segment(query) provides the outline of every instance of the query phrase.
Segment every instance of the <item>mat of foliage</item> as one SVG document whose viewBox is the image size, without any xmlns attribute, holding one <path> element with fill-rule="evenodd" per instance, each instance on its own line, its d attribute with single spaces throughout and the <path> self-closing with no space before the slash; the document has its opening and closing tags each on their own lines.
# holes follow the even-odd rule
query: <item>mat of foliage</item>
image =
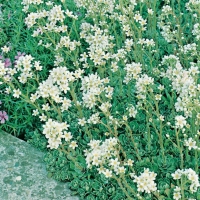
<svg viewBox="0 0 200 200">
<path fill-rule="evenodd" d="M 42 0 L 18 0 L 4 1 L 0 0 L 0 90 L 0 124 L 1 129 L 25 139 L 38 148 L 46 152 L 44 160 L 46 164 L 49 176 L 61 181 L 69 182 L 72 193 L 79 195 L 80 199 L 93 200 L 157 199 L 172 200 L 185 199 L 196 200 L 200 199 L 199 169 L 200 131 L 200 78 L 199 74 L 200 66 L 200 2 L 196 0 L 165 0 L 161 1 L 151 0 L 56 0 L 52 1 Z"/>
</svg>

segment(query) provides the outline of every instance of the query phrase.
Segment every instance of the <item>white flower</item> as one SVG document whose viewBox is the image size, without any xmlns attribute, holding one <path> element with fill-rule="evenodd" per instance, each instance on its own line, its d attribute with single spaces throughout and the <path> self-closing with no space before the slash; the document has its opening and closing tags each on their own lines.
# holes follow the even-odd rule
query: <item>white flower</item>
<svg viewBox="0 0 200 200">
<path fill-rule="evenodd" d="M 30 101 L 34 103 L 37 98 L 38 98 L 37 94 L 31 94 Z"/>
<path fill-rule="evenodd" d="M 187 123 L 185 117 L 181 116 L 176 116 L 175 118 L 176 122 L 177 123 L 175 123 L 177 128 L 183 128 Z"/>
<path fill-rule="evenodd" d="M 114 158 L 116 159 L 110 159 L 110 166 L 113 166 L 115 168 L 119 166 L 120 162 L 119 163 L 118 158 Z"/>
<path fill-rule="evenodd" d="M 71 132 L 68 132 L 64 131 L 64 133 L 63 138 L 66 140 L 64 141 L 69 141 L 72 137 Z"/>
<path fill-rule="evenodd" d="M 134 18 L 136 22 L 140 21 L 142 18 L 140 14 L 135 14 Z"/>
<path fill-rule="evenodd" d="M 40 117 L 39 115 L 40 121 L 46 121 L 47 119 L 47 115 L 46 117 L 43 113 Z"/>
<path fill-rule="evenodd" d="M 148 8 L 148 14 L 153 15 L 154 10 L 153 12 L 153 10 Z"/>
<path fill-rule="evenodd" d="M 176 192 L 180 192 L 181 190 L 181 188 L 177 186 L 176 186 L 174 190 Z"/>
<path fill-rule="evenodd" d="M 113 106 L 108 102 L 104 102 L 106 103 L 102 103 L 101 106 L 98 107 L 105 113 L 108 112 L 110 107 Z"/>
<path fill-rule="evenodd" d="M 171 174 L 174 180 L 177 180 L 181 178 L 182 172 L 179 170 L 178 169 L 175 173 Z"/>
<path fill-rule="evenodd" d="M 115 138 L 108 138 L 110 139 L 106 139 L 100 146 L 100 140 L 91 140 L 89 144 L 88 144 L 90 147 L 88 151 L 88 149 L 84 151 L 86 156 L 86 161 L 88 169 L 89 168 L 93 165 L 97 166 L 101 164 L 102 166 L 105 164 L 112 166 L 118 167 L 119 163 L 117 158 L 116 157 L 116 156 L 118 153 L 115 147 L 116 144 L 117 146 L 117 139 Z M 113 158 L 115 157 L 116 159 Z"/>
<path fill-rule="evenodd" d="M 174 193 L 173 194 L 173 199 L 177 200 L 181 199 L 181 195 L 180 192 L 176 192 Z"/>
<path fill-rule="evenodd" d="M 121 166 L 113 170 L 117 171 L 116 172 L 116 174 L 124 174 L 126 169 L 125 168 L 124 166 Z"/>
<path fill-rule="evenodd" d="M 159 85 L 158 88 L 160 91 L 164 90 L 164 86 L 163 85 Z"/>
<path fill-rule="evenodd" d="M 82 126 L 83 126 L 87 123 L 86 122 L 85 118 L 81 118 L 83 119 L 78 119 L 78 124 Z"/>
<path fill-rule="evenodd" d="M 105 170 L 105 168 L 103 167 L 99 167 L 101 168 L 97 168 L 97 169 L 99 173 L 100 174 L 104 172 Z"/>
<path fill-rule="evenodd" d="M 5 93 L 8 94 L 12 93 L 11 92 L 11 88 L 9 87 L 5 89 Z"/>
<path fill-rule="evenodd" d="M 171 136 L 168 134 L 166 134 L 166 137 L 169 138 Z"/>
<path fill-rule="evenodd" d="M 91 141 L 87 144 L 89 145 L 91 149 L 96 149 L 98 146 L 99 148 L 100 140 L 89 140 Z"/>
<path fill-rule="evenodd" d="M 33 109 L 33 114 L 31 115 L 36 116 L 40 113 L 39 112 L 38 109 L 34 110 Z"/>
<path fill-rule="evenodd" d="M 174 174 L 172 174 L 172 175 L 175 180 L 180 179 L 182 175 L 185 175 L 188 179 L 191 184 L 189 188 L 192 193 L 197 191 L 198 187 L 200 186 L 198 174 L 193 170 L 190 167 L 189 169 L 185 169 L 179 170 L 181 169 L 176 170 Z M 180 189 L 181 188 L 177 187 L 175 189 L 175 193 L 179 193 Z M 178 194 L 176 194 L 177 198 L 178 200 Z"/>
<path fill-rule="evenodd" d="M 137 113 L 137 111 L 135 107 L 133 105 L 132 107 L 128 109 L 129 113 L 130 118 L 131 117 L 134 117 L 134 119 Z"/>
<path fill-rule="evenodd" d="M 72 141 L 70 145 L 68 146 L 71 147 L 72 149 L 76 149 L 74 148 L 78 147 L 77 142 L 76 141 Z"/>
<path fill-rule="evenodd" d="M 195 141 L 191 138 L 187 139 L 189 140 L 185 140 L 185 146 L 187 146 L 189 150 L 193 149 L 191 148 L 196 149 L 198 148 L 196 145 L 196 141 Z"/>
<path fill-rule="evenodd" d="M 42 66 L 40 66 L 40 61 L 35 61 L 34 66 L 36 69 L 36 70 L 41 71 L 42 70 Z"/>
<path fill-rule="evenodd" d="M 5 45 L 5 46 L 0 49 L 5 53 L 8 53 L 10 50 L 10 48 Z"/>
<path fill-rule="evenodd" d="M 95 124 L 99 123 L 100 119 L 99 117 L 99 113 L 96 113 L 92 115 L 87 121 L 88 123 Z"/>
<path fill-rule="evenodd" d="M 103 174 L 104 174 L 106 178 L 108 178 L 112 177 L 112 171 L 111 171 L 107 169 L 104 171 L 103 170 Z"/>
<path fill-rule="evenodd" d="M 52 6 L 53 4 L 53 2 L 49 1 L 45 3 L 47 4 L 45 5 Z"/>
<path fill-rule="evenodd" d="M 126 115 L 123 115 L 123 120 L 125 121 L 129 120 L 128 119 Z"/>
<path fill-rule="evenodd" d="M 21 91 L 19 89 L 15 90 L 14 88 L 13 92 L 14 92 L 13 96 L 17 98 L 19 98 L 20 94 L 21 96 Z"/>
<path fill-rule="evenodd" d="M 50 109 L 50 107 L 48 103 L 43 105 L 42 106 L 42 110 L 47 111 L 51 110 Z"/>
<path fill-rule="evenodd" d="M 164 121 L 164 116 L 160 115 L 159 118 L 160 121 Z"/>
<path fill-rule="evenodd" d="M 129 158 L 126 164 L 126 165 L 131 166 L 133 166 L 134 161 L 130 159 Z"/>
<path fill-rule="evenodd" d="M 157 95 L 156 93 L 155 98 L 157 101 L 161 100 L 162 95 L 158 94 Z"/>
</svg>

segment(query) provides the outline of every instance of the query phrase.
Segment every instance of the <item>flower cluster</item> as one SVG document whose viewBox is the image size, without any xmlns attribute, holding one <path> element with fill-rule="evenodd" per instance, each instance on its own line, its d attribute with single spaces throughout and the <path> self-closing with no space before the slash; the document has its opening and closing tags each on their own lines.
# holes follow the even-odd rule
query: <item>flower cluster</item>
<svg viewBox="0 0 200 200">
<path fill-rule="evenodd" d="M 91 115 L 89 119 L 88 118 L 87 123 L 92 124 L 98 124 L 100 121 L 99 113 L 97 111 L 96 113 Z"/>
<path fill-rule="evenodd" d="M 197 78 L 199 73 L 198 64 L 197 64 L 190 62 L 191 66 L 188 70 L 183 68 L 177 56 L 169 56 L 164 58 L 162 62 L 164 64 L 170 63 L 169 64 L 171 65 L 167 70 L 164 76 L 166 76 L 171 82 L 172 80 L 172 86 L 173 90 L 175 90 L 178 96 L 177 98 L 177 102 L 175 104 L 176 111 L 184 111 L 184 113 L 186 117 L 191 116 L 191 112 L 196 107 L 194 106 L 198 100 L 198 87 Z"/>
<path fill-rule="evenodd" d="M 56 27 L 56 23 L 60 21 L 61 22 L 63 22 L 66 16 L 65 16 L 64 12 L 61 7 L 61 5 L 54 5 L 49 11 L 43 10 L 39 12 L 34 13 L 34 12 L 28 14 L 28 15 L 25 20 L 26 25 L 30 28 L 37 23 L 36 19 L 37 20 L 48 17 L 47 18 L 48 22 L 46 25 L 46 26 L 40 28 L 40 32 L 42 30 L 46 30 L 51 31 L 55 29 Z"/>
<path fill-rule="evenodd" d="M 146 38 L 148 39 L 142 38 L 140 38 L 138 42 L 138 44 L 142 45 L 143 49 L 146 45 L 146 47 L 154 47 L 155 45 L 155 43 L 153 39 L 150 39 Z"/>
<path fill-rule="evenodd" d="M 176 180 L 182 179 L 180 178 L 183 176 L 187 177 L 187 178 L 191 184 L 190 185 L 189 190 L 193 193 L 197 191 L 198 187 L 200 187 L 199 178 L 196 172 L 190 168 L 189 169 L 185 169 L 179 170 L 181 169 L 176 170 L 175 173 L 172 174 L 173 179 Z M 176 191 L 177 194 L 180 191 Z"/>
<path fill-rule="evenodd" d="M 70 51 L 72 51 L 76 49 L 76 46 L 80 46 L 80 42 L 74 41 L 70 41 L 70 40 L 69 36 L 62 36 L 60 39 L 60 41 L 61 42 L 57 43 L 55 50 L 59 50 L 61 48 L 66 47 L 64 48 L 69 48 Z"/>
<path fill-rule="evenodd" d="M 188 0 L 186 6 L 189 12 L 180 13 L 184 10 L 183 2 L 179 1 L 175 3 L 168 0 L 163 1 L 127 0 L 74 0 L 75 4 L 71 5 L 67 0 L 56 1 L 40 0 L 22 0 L 23 9 L 27 14 L 25 23 L 34 38 L 38 43 L 39 52 L 43 51 L 50 60 L 35 61 L 32 56 L 19 53 L 15 58 L 15 66 L 5 55 L 13 48 L 7 45 L 1 48 L 3 53 L 0 57 L 0 79 L 10 87 L 5 88 L 5 93 L 15 97 L 28 104 L 33 116 L 40 120 L 36 127 L 42 126 L 44 135 L 48 143 L 47 147 L 62 154 L 67 154 L 65 158 L 74 163 L 64 166 L 74 172 L 68 176 L 77 178 L 76 174 L 84 171 L 90 168 L 92 174 L 97 170 L 101 178 L 112 178 L 116 181 L 106 181 L 116 186 L 116 195 L 119 186 L 123 192 L 122 196 L 118 197 L 111 193 L 109 197 L 101 198 L 96 192 L 94 199 L 130 199 L 143 198 L 157 198 L 182 199 L 184 187 L 190 187 L 191 196 L 195 197 L 199 182 L 197 174 L 191 169 L 178 170 L 171 176 L 176 180 L 181 179 L 181 183 L 174 189 L 173 185 L 174 179 L 169 180 L 163 167 L 176 170 L 176 161 L 180 159 L 180 168 L 198 166 L 199 133 L 200 117 L 199 108 L 200 104 L 199 97 L 200 92 L 199 71 L 199 45 L 198 0 Z M 148 168 L 139 174 L 135 173 L 150 162 L 150 155 L 158 161 L 151 164 L 152 171 Z M 162 184 L 156 182 L 157 172 L 164 182 L 170 182 L 171 188 L 163 190 Z M 8 118 L 6 112 L 0 111 L 0 122 L 4 123 Z M 192 19 L 188 26 L 186 17 L 188 13 Z M 172 148 L 168 148 L 170 141 L 174 144 Z M 188 30 L 192 31 L 192 35 L 188 35 Z M 129 174 L 134 179 L 130 182 Z M 83 198 L 90 198 L 87 193 Z M 66 178 L 64 172 L 61 177 Z M 76 13 L 81 11 L 81 16 Z M 79 143 L 80 149 L 76 149 Z M 89 170 L 86 175 L 90 176 Z"/>
<path fill-rule="evenodd" d="M 7 68 L 5 68 L 4 64 L 0 59 L 0 76 L 2 77 L 6 74 Z"/>
<path fill-rule="evenodd" d="M 73 77 L 73 72 L 69 72 L 66 67 L 57 67 L 50 71 L 50 75 L 49 76 L 46 80 L 39 84 L 38 90 L 37 90 L 35 94 L 31 94 L 31 99 L 33 102 L 40 97 L 44 98 L 48 98 L 51 97 L 54 101 L 58 103 L 62 103 L 67 104 L 67 107 L 64 104 L 63 106 L 63 110 L 65 110 L 64 108 L 67 108 L 70 106 L 69 103 L 71 102 L 64 98 L 64 100 L 61 96 L 62 93 L 66 93 L 65 94 L 70 90 L 69 86 L 69 82 L 73 82 L 75 79 L 74 75 Z"/>
<path fill-rule="evenodd" d="M 200 5 L 200 1 L 198 0 L 189 0 L 189 2 L 187 2 L 185 6 L 187 9 L 188 10 L 191 12 L 197 10 L 197 12 L 198 12 Z"/>
<path fill-rule="evenodd" d="M 149 87 L 147 87 L 153 85 L 154 81 L 154 78 L 150 77 L 146 74 L 142 74 L 137 80 L 136 85 L 135 84 L 137 97 L 139 99 L 145 99 L 148 91 L 149 89 Z M 150 89 L 151 91 L 151 88 Z"/>
<path fill-rule="evenodd" d="M 194 43 L 190 44 L 188 44 L 183 46 L 183 47 L 179 50 L 185 54 L 189 54 L 188 53 L 192 55 L 192 56 L 197 55 L 197 45 Z"/>
<path fill-rule="evenodd" d="M 51 149 L 56 149 L 58 148 L 61 143 L 62 145 L 62 139 L 63 139 L 71 145 L 68 146 L 74 149 L 78 146 L 77 145 L 75 141 L 70 141 L 72 138 L 71 132 L 67 132 L 69 125 L 65 122 L 61 123 L 53 120 L 50 118 L 43 126 L 43 133 L 48 140 L 48 144 L 47 147 Z"/>
<path fill-rule="evenodd" d="M 134 175 L 136 174 L 131 174 L 131 177 L 135 178 L 134 179 L 133 181 L 137 183 L 137 191 L 139 192 L 143 192 L 148 193 L 155 192 L 157 190 L 157 186 L 155 182 L 155 179 L 157 175 L 156 173 L 152 172 L 147 168 L 148 169 L 144 169 L 144 172 L 139 176 Z"/>
<path fill-rule="evenodd" d="M 181 188 L 177 186 L 176 186 L 174 190 L 173 197 L 173 199 L 177 200 L 181 199 Z"/>
<path fill-rule="evenodd" d="M 22 5 L 27 5 L 25 6 L 33 4 L 38 5 L 44 2 L 42 1 L 44 0 L 22 0 Z"/>
<path fill-rule="evenodd" d="M 83 92 L 83 102 L 86 107 L 91 109 L 92 108 L 95 106 L 97 101 L 98 101 L 100 95 L 104 90 L 106 98 L 112 98 L 113 90 L 113 88 L 109 86 L 107 87 L 103 84 L 107 84 L 109 81 L 109 79 L 100 79 L 100 77 L 96 74 L 91 74 L 88 76 L 86 76 L 82 78 L 82 87 L 80 88 Z"/>
<path fill-rule="evenodd" d="M 176 36 L 177 32 L 177 28 L 175 26 L 174 28 L 171 22 L 170 23 L 169 16 L 173 15 L 172 14 L 172 8 L 168 5 L 164 5 L 162 8 L 161 15 L 159 15 L 158 20 L 159 18 L 158 23 L 158 25 L 161 30 L 161 33 L 163 37 L 164 37 L 167 42 L 172 42 L 170 41 L 176 40 L 175 34 Z M 173 17 L 175 17 L 174 15 Z"/>
<path fill-rule="evenodd" d="M 141 66 L 142 67 L 143 66 L 139 63 L 134 63 L 134 62 L 130 64 L 126 64 L 125 71 L 126 69 L 126 76 L 124 80 L 124 81 L 126 84 L 133 79 L 136 80 L 138 79 L 140 74 L 142 70 Z"/>
<path fill-rule="evenodd" d="M 19 61 L 20 57 L 25 55 L 25 53 L 18 52 L 17 56 L 15 56 L 14 68 L 12 67 L 13 65 L 10 58 L 5 58 L 2 56 L 0 56 L 0 76 L 4 78 L 5 81 L 10 81 L 12 76 L 16 73 L 17 73 L 18 69 L 17 71 L 17 64 Z"/>
<path fill-rule="evenodd" d="M 101 13 L 102 15 L 106 15 L 108 13 L 112 13 L 114 9 L 115 0 L 93 0 L 89 1 L 85 0 L 75 0 L 76 5 L 78 8 L 82 7 L 86 9 L 87 11 L 87 15 L 85 16 L 90 15 L 97 15 L 97 13 Z"/>
<path fill-rule="evenodd" d="M 125 169 L 126 170 L 124 166 L 120 161 L 118 157 L 119 155 L 119 153 L 117 149 L 118 144 L 118 140 L 115 138 L 109 138 L 102 142 L 99 140 L 92 140 L 87 144 L 91 147 L 90 148 L 89 150 L 85 150 L 86 161 L 87 165 L 88 168 L 92 168 L 92 166 L 100 167 L 98 169 L 98 170 L 100 174 L 103 173 L 107 178 L 112 177 L 113 173 L 117 174 L 125 173 Z M 127 164 L 130 165 L 132 165 L 132 163 L 130 159 Z"/>
<path fill-rule="evenodd" d="M 185 125 L 186 127 L 186 122 L 187 124 L 185 117 L 181 116 L 177 116 L 175 117 L 176 123 L 175 124 L 177 128 L 181 128 L 182 129 Z"/>
<path fill-rule="evenodd" d="M 33 68 L 35 67 L 36 70 L 40 70 L 42 69 L 40 65 L 39 67 L 39 62 L 36 62 L 33 64 L 32 65 L 33 57 L 29 55 L 21 54 L 19 51 L 17 56 L 15 56 L 15 63 L 14 67 L 6 68 L 5 65 L 0 65 L 1 68 L 0 69 L 1 76 L 4 76 L 4 79 L 7 81 L 11 81 L 12 77 L 13 76 L 17 73 L 19 73 L 18 79 L 20 83 L 24 84 L 27 82 L 28 78 L 32 78 L 33 74 Z"/>
<path fill-rule="evenodd" d="M 133 106 L 132 106 L 128 109 L 129 113 L 129 117 L 131 117 L 135 118 L 137 113 L 137 111 L 135 107 Z"/>
<path fill-rule="evenodd" d="M 16 63 L 16 73 L 19 72 L 21 72 L 20 76 L 18 77 L 19 81 L 20 82 L 24 84 L 27 82 L 28 78 L 32 78 L 33 74 L 34 67 L 36 70 L 40 70 L 42 69 L 38 62 L 36 62 L 33 64 L 32 65 L 33 57 L 29 55 L 24 55 L 26 56 L 21 56 L 17 62 Z"/>
<path fill-rule="evenodd" d="M 85 39 L 85 40 L 89 45 L 89 50 L 87 54 L 85 53 L 81 54 L 82 59 L 81 57 L 80 61 L 87 65 L 87 59 L 88 55 L 90 58 L 94 63 L 94 65 L 104 65 L 106 62 L 111 56 L 108 52 L 111 47 L 112 49 L 113 45 L 113 43 L 109 41 L 115 39 L 111 36 L 108 36 L 107 34 L 108 30 L 106 29 L 102 30 L 97 26 L 92 26 L 91 24 L 87 23 L 82 23 L 80 37 Z"/>
<path fill-rule="evenodd" d="M 200 24 L 199 23 L 195 23 L 197 24 L 194 24 L 194 29 L 193 27 L 192 33 L 195 37 L 196 35 L 196 40 L 199 41 L 200 39 Z"/>
</svg>

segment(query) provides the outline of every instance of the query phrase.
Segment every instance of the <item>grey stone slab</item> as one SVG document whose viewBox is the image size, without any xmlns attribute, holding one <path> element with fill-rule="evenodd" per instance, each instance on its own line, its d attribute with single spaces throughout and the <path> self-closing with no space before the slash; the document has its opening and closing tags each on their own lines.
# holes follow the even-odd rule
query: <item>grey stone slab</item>
<svg viewBox="0 0 200 200">
<path fill-rule="evenodd" d="M 0 132 L 0 200 L 77 200 L 80 198 L 70 196 L 70 191 L 67 183 L 61 183 L 47 177 L 47 172 L 43 160 L 44 154 L 31 146 L 27 143 L 4 132 Z"/>
</svg>

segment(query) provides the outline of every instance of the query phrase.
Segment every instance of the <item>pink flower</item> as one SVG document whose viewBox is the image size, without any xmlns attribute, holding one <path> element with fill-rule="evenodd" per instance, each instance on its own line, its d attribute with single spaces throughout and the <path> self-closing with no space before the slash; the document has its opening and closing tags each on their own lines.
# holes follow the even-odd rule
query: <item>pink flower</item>
<svg viewBox="0 0 200 200">
<path fill-rule="evenodd" d="M 4 61 L 4 66 L 7 67 L 8 67 L 12 65 L 11 60 L 8 58 L 7 57 Z"/>
<path fill-rule="evenodd" d="M 5 123 L 6 120 L 8 120 L 8 116 L 6 112 L 4 111 L 0 111 L 0 122 L 1 124 Z"/>
<path fill-rule="evenodd" d="M 18 60 L 20 57 L 25 55 L 24 51 L 23 53 L 19 52 L 17 52 L 17 56 L 15 56 L 15 60 Z"/>
<path fill-rule="evenodd" d="M 23 53 L 19 52 L 18 51 L 16 56 L 15 57 L 15 61 L 14 63 L 16 66 L 17 60 L 19 60 L 20 57 L 25 55 L 24 51 Z"/>
</svg>

